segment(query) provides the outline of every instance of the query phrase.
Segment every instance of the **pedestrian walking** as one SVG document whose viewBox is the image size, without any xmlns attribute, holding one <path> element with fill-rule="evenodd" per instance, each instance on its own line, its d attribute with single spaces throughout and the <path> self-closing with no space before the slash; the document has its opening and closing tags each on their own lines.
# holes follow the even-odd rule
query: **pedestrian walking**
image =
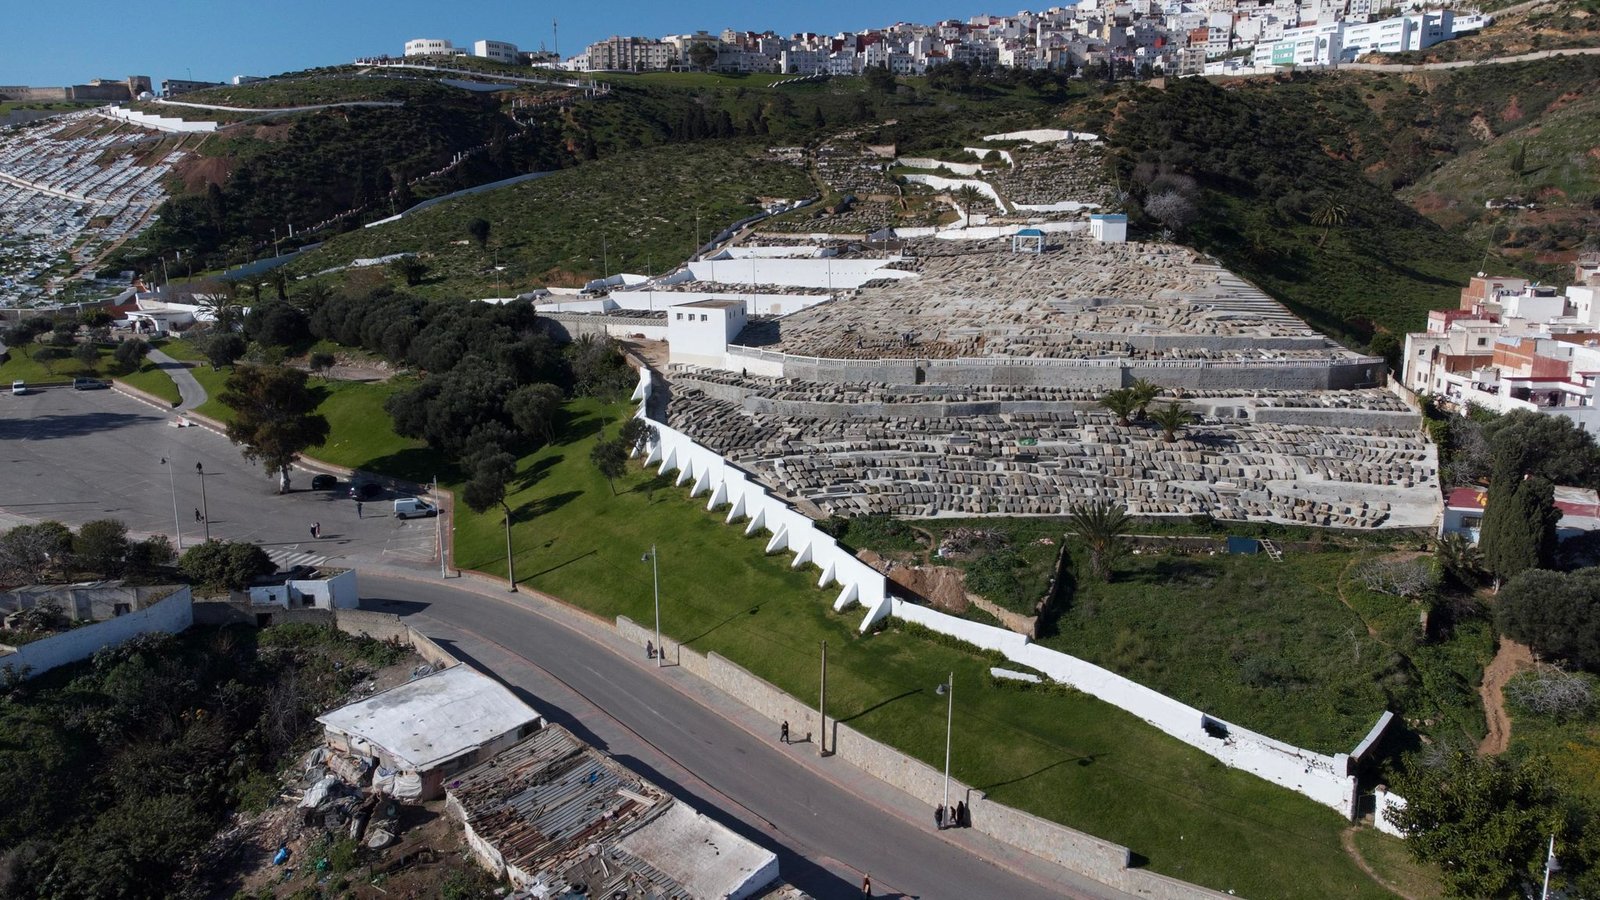
<svg viewBox="0 0 1600 900">
<path fill-rule="evenodd" d="M 786 745 L 790 743 L 790 726 L 787 720 L 784 720 L 781 725 L 780 740 Z"/>
<path fill-rule="evenodd" d="M 358 519 L 363 518 L 363 505 L 362 501 L 358 500 L 355 503 L 358 515 Z"/>
<path fill-rule="evenodd" d="M 945 807 L 941 805 L 936 807 L 935 814 L 936 829 L 942 830 L 944 828 L 945 816 Z"/>
<path fill-rule="evenodd" d="M 964 801 L 958 801 L 956 808 L 954 821 L 955 827 L 967 827 L 967 821 L 968 809 Z"/>
<path fill-rule="evenodd" d="M 194 508 L 194 518 L 196 523 L 202 522 L 204 518 L 199 508 Z"/>
<path fill-rule="evenodd" d="M 653 641 L 647 640 L 646 647 L 647 655 L 647 659 L 655 659 L 655 649 L 653 643 Z"/>
<path fill-rule="evenodd" d="M 864 874 L 861 891 L 863 897 L 868 897 L 872 896 L 872 886 L 870 874 Z"/>
</svg>

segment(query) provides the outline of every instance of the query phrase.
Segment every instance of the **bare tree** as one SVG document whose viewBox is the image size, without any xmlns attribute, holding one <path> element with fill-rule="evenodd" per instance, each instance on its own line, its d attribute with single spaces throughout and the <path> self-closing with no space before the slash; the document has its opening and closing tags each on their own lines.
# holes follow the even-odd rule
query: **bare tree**
<svg viewBox="0 0 1600 900">
<path fill-rule="evenodd" d="M 1542 666 L 1535 670 L 1519 674 L 1505 685 L 1505 696 L 1515 705 L 1537 714 L 1561 717 L 1583 714 L 1593 709 L 1595 701 L 1593 680 L 1581 674 L 1568 672 L 1556 666 Z"/>
<path fill-rule="evenodd" d="M 1150 196 L 1144 203 L 1144 212 L 1172 231 L 1181 232 L 1194 222 L 1198 215 L 1198 208 L 1192 200 L 1177 191 L 1168 191 Z"/>
<path fill-rule="evenodd" d="M 1411 599 L 1417 599 L 1431 592 L 1437 586 L 1438 578 L 1433 566 L 1425 559 L 1420 558 L 1408 560 L 1375 560 L 1361 567 L 1355 574 L 1357 580 L 1366 588 L 1377 593 Z"/>
</svg>

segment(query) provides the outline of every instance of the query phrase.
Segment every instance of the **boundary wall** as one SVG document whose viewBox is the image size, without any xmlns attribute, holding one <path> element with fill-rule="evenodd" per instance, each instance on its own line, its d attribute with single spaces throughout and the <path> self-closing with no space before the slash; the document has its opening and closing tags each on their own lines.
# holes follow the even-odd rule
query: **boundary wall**
<svg viewBox="0 0 1600 900">
<path fill-rule="evenodd" d="M 209 121 L 187 121 L 183 119 L 158 116 L 113 106 L 106 106 L 95 111 L 103 117 L 120 120 L 141 127 L 165 132 L 184 133 L 208 133 L 217 131 L 220 123 Z"/>
<path fill-rule="evenodd" d="M 10 669 L 16 674 L 31 678 L 61 666 L 82 660 L 107 647 L 119 644 L 137 635 L 158 632 L 173 634 L 181 633 L 193 625 L 193 605 L 190 589 L 184 585 L 167 597 L 145 608 L 110 619 L 71 629 L 52 636 L 17 647 L 15 653 L 0 656 L 0 670 Z"/>
<path fill-rule="evenodd" d="M 821 571 L 818 587 L 841 587 L 832 607 L 837 613 L 859 602 L 867 611 L 858 629 L 864 633 L 891 615 L 982 648 L 1002 653 L 1007 659 L 1105 701 L 1234 768 L 1241 769 L 1302 794 L 1353 819 L 1357 803 L 1357 785 L 1348 754 L 1325 755 L 1278 741 L 1212 716 L 1115 673 L 1072 656 L 1033 644 L 1025 635 L 959 618 L 891 596 L 886 577 L 860 560 L 819 529 L 809 517 L 773 495 L 752 476 L 666 423 L 649 420 L 656 432 L 644 462 L 663 473 L 676 472 L 675 485 L 690 485 L 690 497 L 708 495 L 707 510 L 728 506 L 727 524 L 744 518 L 746 536 L 763 530 L 771 534 L 765 553 L 793 552 L 792 569 L 814 563 Z M 640 402 L 637 416 L 646 419 L 655 380 L 649 369 L 641 369 L 633 400 Z"/>
<path fill-rule="evenodd" d="M 964 799 L 970 808 L 973 829 L 1067 869 L 1124 892 L 1158 900 L 1223 897 L 1227 895 L 1133 866 L 1130 849 L 987 799 L 983 791 L 952 779 L 950 786 L 952 799 Z M 714 652 L 702 654 L 674 646 L 673 663 L 775 722 L 789 721 L 793 733 L 822 735 L 824 728 L 818 711 Z M 826 736 L 832 755 L 903 791 L 932 808 L 943 800 L 943 771 L 877 741 L 834 719 L 826 723 Z M 617 635 L 642 648 L 655 633 L 620 615 L 616 620 Z"/>
<path fill-rule="evenodd" d="M 1075 388 L 1098 391 L 1126 387 L 1142 377 L 1166 386 L 1200 390 L 1335 390 L 1382 385 L 1386 370 L 1381 358 L 1353 356 L 1324 360 L 1288 361 L 1267 360 L 1247 361 L 1096 359 L 971 358 L 932 359 L 917 358 L 844 359 L 811 357 L 732 344 L 727 346 L 725 370 L 745 370 L 767 376 L 831 383 L 867 381 L 893 384 L 998 385 Z"/>
</svg>

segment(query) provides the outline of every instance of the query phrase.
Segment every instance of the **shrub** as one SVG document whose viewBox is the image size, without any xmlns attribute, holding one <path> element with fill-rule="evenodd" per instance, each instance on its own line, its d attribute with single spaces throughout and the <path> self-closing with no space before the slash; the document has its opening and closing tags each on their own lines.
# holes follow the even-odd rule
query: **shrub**
<svg viewBox="0 0 1600 900">
<path fill-rule="evenodd" d="M 178 564 L 179 570 L 186 576 L 207 588 L 215 589 L 242 590 L 255 578 L 275 572 L 277 567 L 261 548 L 253 544 L 238 542 L 226 542 L 213 539 L 191 548 L 184 553 Z"/>
</svg>

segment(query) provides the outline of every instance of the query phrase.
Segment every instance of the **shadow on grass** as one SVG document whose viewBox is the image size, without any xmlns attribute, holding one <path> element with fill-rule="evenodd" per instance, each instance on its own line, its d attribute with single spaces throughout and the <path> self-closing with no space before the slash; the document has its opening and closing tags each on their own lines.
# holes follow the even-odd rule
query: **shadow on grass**
<svg viewBox="0 0 1600 900">
<path fill-rule="evenodd" d="M 564 456 L 559 453 L 536 460 L 526 471 L 517 475 L 515 482 L 517 490 L 525 489 L 534 485 L 545 478 L 551 469 L 564 460 Z"/>
<path fill-rule="evenodd" d="M 599 549 L 593 549 L 534 573 L 529 574 L 519 579 L 519 583 L 525 584 L 534 579 L 558 570 L 581 560 L 597 554 Z"/>
<path fill-rule="evenodd" d="M 1212 568 L 1196 560 L 1180 559 L 1164 559 L 1147 569 L 1134 574 L 1123 573 L 1120 580 L 1146 584 L 1168 584 L 1176 580 L 1184 581 L 1214 575 Z"/>
<path fill-rule="evenodd" d="M 601 416 L 585 413 L 574 416 L 563 409 L 561 420 L 557 423 L 556 432 L 559 436 L 553 443 L 559 446 L 567 446 L 581 442 L 601 432 L 608 423 Z"/>
<path fill-rule="evenodd" d="M 529 515 L 537 517 L 550 513 L 565 506 L 584 494 L 580 491 L 566 491 L 546 497 L 540 498 L 521 504 L 515 509 L 514 518 L 519 518 Z"/>
<path fill-rule="evenodd" d="M 1095 761 L 1095 757 L 1088 755 L 1063 758 L 1037 769 L 1032 772 L 1003 781 L 977 787 L 977 790 L 987 793 L 1026 781 L 1062 766 L 1075 762 L 1082 766 L 1092 765 Z"/>
<path fill-rule="evenodd" d="M 436 476 L 442 483 L 452 483 L 465 480 L 465 473 L 441 452 L 427 447 L 405 449 L 395 453 L 369 460 L 354 468 L 417 483 L 428 483 Z"/>
<path fill-rule="evenodd" d="M 675 475 L 668 472 L 668 474 L 655 474 L 626 491 L 623 493 L 641 493 L 646 495 L 647 499 L 653 499 L 654 491 L 664 490 L 673 486 Z"/>
<path fill-rule="evenodd" d="M 911 696 L 924 693 L 923 688 L 915 688 L 897 695 L 884 699 L 849 716 L 835 719 L 838 724 L 848 723 L 856 720 L 893 703 Z"/>
<path fill-rule="evenodd" d="M 680 646 L 689 646 L 706 637 L 743 616 L 758 614 L 763 604 L 758 604 L 746 610 L 741 609 L 695 637 L 680 642 Z"/>
</svg>

